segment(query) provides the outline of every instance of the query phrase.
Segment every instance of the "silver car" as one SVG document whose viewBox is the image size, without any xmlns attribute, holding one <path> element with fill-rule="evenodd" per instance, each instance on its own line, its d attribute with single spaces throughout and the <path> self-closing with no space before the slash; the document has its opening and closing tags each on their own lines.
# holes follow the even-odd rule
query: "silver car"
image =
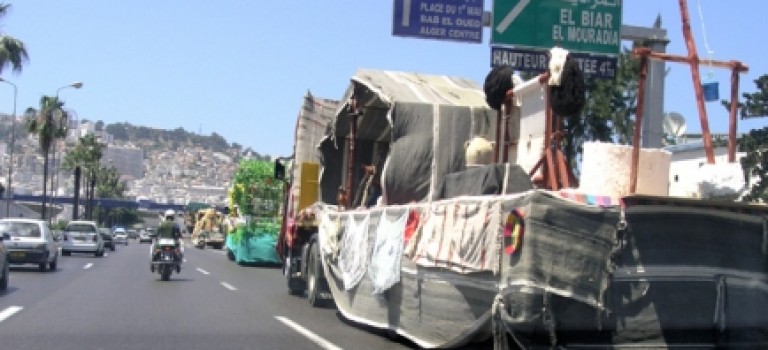
<svg viewBox="0 0 768 350">
<path fill-rule="evenodd" d="M 38 264 L 40 271 L 45 271 L 49 266 L 51 270 L 56 270 L 58 257 L 58 247 L 55 241 L 46 221 L 37 219 L 17 218 L 8 218 L 0 220 L 0 234 L 8 233 L 9 239 L 4 242 L 8 251 L 8 259 L 11 264 Z"/>
<path fill-rule="evenodd" d="M 73 252 L 91 253 L 98 257 L 103 256 L 105 251 L 103 238 L 99 232 L 97 224 L 93 221 L 70 221 L 67 225 L 63 234 L 62 251 L 62 255 L 69 256 Z"/>
<path fill-rule="evenodd" d="M 123 228 L 119 227 L 114 229 L 113 234 L 113 240 L 114 244 L 122 244 L 127 246 L 128 244 L 128 232 Z"/>
</svg>

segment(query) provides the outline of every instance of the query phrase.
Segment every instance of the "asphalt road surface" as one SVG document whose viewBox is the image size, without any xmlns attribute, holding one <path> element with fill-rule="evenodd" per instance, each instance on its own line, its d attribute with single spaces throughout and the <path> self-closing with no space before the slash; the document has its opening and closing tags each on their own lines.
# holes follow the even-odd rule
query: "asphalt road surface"
<svg viewBox="0 0 768 350">
<path fill-rule="evenodd" d="M 119 246 L 104 257 L 80 254 L 59 258 L 57 271 L 39 272 L 36 265 L 11 266 L 9 290 L 0 293 L 0 349 L 16 350 L 33 349 L 190 349 L 403 349 L 412 348 L 413 344 L 401 339 L 390 339 L 382 332 L 348 323 L 334 308 L 312 308 L 304 297 L 289 296 L 280 268 L 273 266 L 242 266 L 228 260 L 223 250 L 193 248 L 188 242 L 181 274 L 173 274 L 170 281 L 160 281 L 158 273 L 151 273 L 149 267 L 149 245 L 131 239 L 128 246 Z"/>
</svg>

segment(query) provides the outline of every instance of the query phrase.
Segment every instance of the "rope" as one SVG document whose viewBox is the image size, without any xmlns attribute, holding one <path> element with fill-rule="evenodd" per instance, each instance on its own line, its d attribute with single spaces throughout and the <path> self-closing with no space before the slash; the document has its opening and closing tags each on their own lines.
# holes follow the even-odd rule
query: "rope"
<svg viewBox="0 0 768 350">
<path fill-rule="evenodd" d="M 709 63 L 710 70 L 707 75 L 708 78 L 711 79 L 713 75 L 712 68 L 712 56 L 713 52 L 710 48 L 708 41 L 706 28 L 705 27 L 705 23 L 703 13 L 701 6 L 700 0 L 697 0 L 697 7 L 701 24 L 703 37 L 704 39 L 705 47 L 707 51 L 707 56 Z"/>
</svg>

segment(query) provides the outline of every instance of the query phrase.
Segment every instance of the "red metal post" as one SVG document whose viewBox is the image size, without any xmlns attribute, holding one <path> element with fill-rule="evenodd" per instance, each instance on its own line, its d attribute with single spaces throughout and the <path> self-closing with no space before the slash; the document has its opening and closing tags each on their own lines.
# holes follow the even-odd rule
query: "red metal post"
<svg viewBox="0 0 768 350">
<path fill-rule="evenodd" d="M 699 70 L 699 61 L 693 37 L 691 32 L 687 6 L 687 0 L 679 0 L 681 12 L 684 39 L 688 50 L 688 64 L 690 65 L 699 115 L 701 125 L 702 135 L 708 164 L 714 164 L 714 152 L 708 122 L 707 114 L 704 102 L 703 94 Z"/>
<path fill-rule="evenodd" d="M 502 162 L 506 164 L 509 160 L 509 150 L 511 137 L 509 134 L 509 122 L 512 116 L 512 102 L 514 98 L 514 94 L 513 90 L 509 90 L 506 94 L 503 106 L 504 110 L 503 123 L 502 144 L 503 148 L 502 157 Z"/>
<path fill-rule="evenodd" d="M 496 132 L 495 136 L 493 162 L 495 163 L 499 163 L 501 146 L 500 147 L 501 138 L 500 134 L 502 125 L 502 113 L 503 113 L 502 109 L 497 110 L 496 127 Z"/>
<path fill-rule="evenodd" d="M 731 78 L 731 101 L 729 119 L 728 153 L 728 162 L 731 163 L 735 162 L 736 144 L 737 122 L 738 100 L 739 71 L 738 66 L 737 65 L 733 67 Z"/>
<path fill-rule="evenodd" d="M 348 152 L 347 159 L 347 174 L 345 188 L 346 197 L 348 202 L 352 200 L 353 180 L 355 157 L 355 145 L 356 139 L 357 119 L 359 115 L 358 103 L 356 98 L 352 98 L 352 103 L 350 117 L 350 131 L 347 140 L 348 144 L 347 151 Z M 347 203 L 350 205 L 353 203 Z"/>
</svg>

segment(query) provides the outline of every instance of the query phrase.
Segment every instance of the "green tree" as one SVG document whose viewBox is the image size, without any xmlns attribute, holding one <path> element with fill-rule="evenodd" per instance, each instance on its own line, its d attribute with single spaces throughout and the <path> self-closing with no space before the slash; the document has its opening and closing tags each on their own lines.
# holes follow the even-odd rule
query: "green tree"
<svg viewBox="0 0 768 350">
<path fill-rule="evenodd" d="M 97 173 L 96 195 L 100 198 L 123 198 L 126 187 L 127 189 L 125 182 L 120 181 L 119 174 L 114 166 L 107 167 L 103 166 L 99 166 Z"/>
<path fill-rule="evenodd" d="M 113 166 L 108 167 L 100 166 L 97 173 L 96 179 L 96 197 L 101 198 L 122 199 L 127 188 L 126 183 L 120 180 L 118 170 Z M 111 226 L 117 224 L 126 225 L 130 225 L 138 221 L 138 213 L 135 209 L 123 208 L 108 208 L 100 207 L 96 209 L 96 217 L 99 223 L 106 226 Z"/>
<path fill-rule="evenodd" d="M 15 38 L 0 33 L 0 72 L 1 74 L 6 67 L 10 67 L 14 72 L 21 73 L 24 63 L 28 61 L 28 54 L 25 46 L 23 42 Z M 0 20 L 8 13 L 11 6 L 10 4 L 0 3 Z"/>
<path fill-rule="evenodd" d="M 129 138 L 127 130 L 127 123 L 117 123 L 113 124 L 108 124 L 106 127 L 106 131 L 116 139 L 119 140 L 128 140 Z"/>
<path fill-rule="evenodd" d="M 273 181 L 274 169 L 273 162 L 257 160 L 242 160 L 239 165 L 234 175 L 233 184 L 230 194 L 230 206 L 237 205 L 240 209 L 241 214 L 250 215 L 255 215 L 260 214 L 269 208 L 259 207 L 263 204 L 267 207 L 273 207 L 279 200 L 282 187 L 281 182 Z"/>
<path fill-rule="evenodd" d="M 89 134 L 80 138 L 78 143 L 73 150 L 67 153 L 64 158 L 62 166 L 64 169 L 73 170 L 78 166 L 82 171 L 82 177 L 88 186 L 83 186 L 86 190 L 86 217 L 91 218 L 92 216 L 93 203 L 95 188 L 95 179 L 100 168 L 100 163 L 105 145 L 99 142 L 94 134 Z M 77 179 L 76 190 L 79 194 L 80 183 L 81 179 Z"/>
<path fill-rule="evenodd" d="M 739 138 L 737 143 L 739 151 L 746 152 L 746 156 L 740 160 L 750 191 L 741 199 L 746 202 L 768 202 L 768 126 L 762 129 L 755 129 Z M 757 92 L 741 94 L 745 101 L 739 103 L 739 113 L 742 119 L 751 118 L 760 118 L 768 116 L 768 75 L 763 75 L 754 81 L 757 88 Z M 723 101 L 724 106 L 729 107 L 730 101 Z M 751 183 L 752 177 L 757 179 L 755 183 Z"/>
<path fill-rule="evenodd" d="M 583 152 L 583 144 L 588 141 L 615 142 L 621 144 L 631 144 L 636 108 L 638 83 L 639 79 L 639 60 L 632 56 L 630 49 L 624 48 L 618 58 L 616 76 L 614 80 L 604 80 L 592 79 L 586 81 L 587 102 L 580 116 L 576 118 L 565 118 L 563 122 L 563 128 L 568 137 L 563 138 L 562 146 L 568 163 L 577 175 L 577 165 Z"/>
<path fill-rule="evenodd" d="M 42 96 L 39 103 L 39 110 L 31 107 L 27 108 L 25 115 L 27 118 L 27 128 L 29 132 L 37 135 L 41 153 L 44 157 L 43 178 L 43 192 L 42 217 L 44 220 L 46 216 L 47 194 L 47 188 L 46 184 L 48 176 L 50 149 L 55 140 L 66 137 L 68 114 L 63 108 L 64 104 L 56 97 Z"/>
</svg>

